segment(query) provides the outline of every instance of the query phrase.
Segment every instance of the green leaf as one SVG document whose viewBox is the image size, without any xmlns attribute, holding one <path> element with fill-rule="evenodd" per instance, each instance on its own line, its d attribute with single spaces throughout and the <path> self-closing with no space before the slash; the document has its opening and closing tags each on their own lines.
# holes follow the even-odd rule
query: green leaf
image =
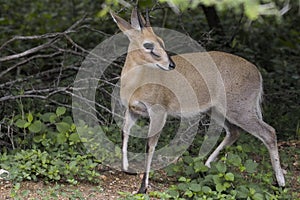
<svg viewBox="0 0 300 200">
<path fill-rule="evenodd" d="M 76 133 L 74 133 L 70 135 L 69 140 L 74 143 L 77 143 L 81 141 L 79 135 Z"/>
<path fill-rule="evenodd" d="M 33 115 L 29 112 L 27 118 L 27 120 L 30 124 L 33 120 Z"/>
<path fill-rule="evenodd" d="M 61 133 L 66 133 L 70 130 L 71 126 L 67 123 L 63 122 L 58 122 L 60 123 L 56 123 L 56 129 Z"/>
<path fill-rule="evenodd" d="M 192 183 L 191 183 L 189 187 L 190 190 L 196 192 L 200 192 L 201 190 L 201 185 L 200 184 Z"/>
<path fill-rule="evenodd" d="M 53 123 L 54 122 L 50 119 L 52 118 L 56 117 L 55 118 L 57 117 L 55 113 L 49 112 L 50 113 L 45 113 L 42 115 L 41 115 L 40 119 L 44 122 L 49 122 Z"/>
<path fill-rule="evenodd" d="M 18 119 L 15 123 L 15 125 L 19 128 L 25 128 L 25 124 L 27 121 L 22 119 Z"/>
<path fill-rule="evenodd" d="M 243 186 L 238 186 L 237 189 L 237 198 L 242 199 L 244 199 L 248 197 L 249 195 L 249 189 L 248 191 L 247 187 Z"/>
<path fill-rule="evenodd" d="M 238 167 L 240 166 L 242 161 L 239 155 L 234 154 L 232 153 L 228 153 L 228 156 L 227 161 L 233 165 Z"/>
<path fill-rule="evenodd" d="M 35 143 L 39 143 L 43 141 L 44 137 L 44 135 L 38 135 L 34 137 L 33 136 L 33 140 Z"/>
<path fill-rule="evenodd" d="M 251 20 L 256 20 L 258 18 L 259 14 L 259 6 L 260 6 L 258 1 L 256 0 L 253 0 L 249 1 L 245 1 L 244 5 L 246 16 Z"/>
<path fill-rule="evenodd" d="M 227 167 L 226 167 L 225 163 L 221 162 L 218 162 L 216 165 L 216 167 L 218 171 L 218 172 L 223 173 L 225 173 L 227 171 Z"/>
<path fill-rule="evenodd" d="M 219 183 L 217 184 L 216 185 L 216 190 L 219 192 L 225 191 L 226 189 L 226 188 L 223 184 Z"/>
<path fill-rule="evenodd" d="M 203 186 L 202 189 L 202 191 L 206 194 L 208 194 L 212 192 L 212 189 L 211 188 L 207 186 Z"/>
<path fill-rule="evenodd" d="M 21 196 L 25 197 L 25 196 L 29 195 L 30 191 L 31 190 L 25 190 L 21 192 Z"/>
<path fill-rule="evenodd" d="M 18 191 L 21 187 L 21 184 L 20 183 L 16 183 L 14 186 L 14 190 Z"/>
<path fill-rule="evenodd" d="M 105 7 L 100 11 L 98 12 L 96 16 L 100 18 L 104 17 L 105 16 L 106 16 L 109 11 L 109 7 Z"/>
<path fill-rule="evenodd" d="M 263 194 L 259 193 L 255 193 L 252 198 L 254 200 L 261 200 L 265 199 Z"/>
<path fill-rule="evenodd" d="M 177 186 L 178 190 L 185 191 L 189 188 L 188 187 L 187 183 L 179 183 Z"/>
<path fill-rule="evenodd" d="M 188 175 L 186 176 L 190 175 L 195 174 L 195 172 L 193 166 L 187 166 L 185 170 L 185 175 Z"/>
<path fill-rule="evenodd" d="M 71 161 L 69 164 L 70 169 L 72 170 L 76 170 L 76 166 L 78 165 L 77 161 Z"/>
<path fill-rule="evenodd" d="M 230 181 L 234 181 L 234 174 L 229 172 L 230 173 L 226 173 L 225 176 L 225 180 Z"/>
<path fill-rule="evenodd" d="M 29 131 L 34 132 L 32 133 L 37 133 L 41 131 L 42 127 L 42 122 L 39 120 L 35 121 L 34 120 L 34 124 L 33 122 L 29 127 Z"/>
<path fill-rule="evenodd" d="M 62 133 L 58 133 L 60 134 L 57 134 L 57 143 L 62 144 L 66 142 L 67 140 L 66 134 Z"/>
<path fill-rule="evenodd" d="M 193 162 L 193 158 L 190 156 L 184 156 L 183 159 L 184 162 L 188 164 Z"/>
<path fill-rule="evenodd" d="M 64 113 L 65 115 L 66 109 L 65 107 L 58 107 L 56 110 L 56 115 L 58 116 L 62 116 Z"/>
<path fill-rule="evenodd" d="M 57 119 L 57 115 L 53 113 L 53 115 L 50 115 L 49 119 L 50 121 L 50 123 L 55 123 L 56 119 Z"/>
<path fill-rule="evenodd" d="M 215 185 L 220 184 L 222 183 L 221 178 L 220 179 L 219 175 L 213 175 L 213 177 L 212 177 L 215 184 Z"/>
<path fill-rule="evenodd" d="M 77 131 L 76 130 L 76 125 L 72 123 L 71 126 L 71 132 Z"/>
<path fill-rule="evenodd" d="M 30 126 L 32 124 L 29 122 L 27 122 L 24 124 L 24 128 L 26 128 Z"/>
<path fill-rule="evenodd" d="M 170 196 L 169 199 L 171 199 L 171 197 L 175 197 L 173 198 L 176 199 L 179 197 L 179 192 L 175 190 L 169 190 L 171 189 L 167 190 L 167 192 Z"/>
<path fill-rule="evenodd" d="M 201 172 L 207 172 L 209 168 L 202 162 L 198 161 L 194 163 L 194 169 L 196 173 Z"/>
<path fill-rule="evenodd" d="M 184 177 L 180 177 L 178 180 L 178 181 L 183 182 L 187 182 L 187 179 Z"/>
<path fill-rule="evenodd" d="M 231 187 L 231 183 L 229 182 L 225 182 L 224 181 L 223 186 L 227 189 Z"/>
<path fill-rule="evenodd" d="M 249 173 L 254 173 L 256 170 L 258 166 L 258 164 L 252 160 L 246 160 L 245 165 L 246 171 Z"/>
<path fill-rule="evenodd" d="M 193 196 L 193 192 L 189 190 L 185 191 L 184 195 L 188 197 L 192 197 Z"/>
<path fill-rule="evenodd" d="M 71 116 L 66 116 L 64 117 L 63 117 L 62 121 L 68 123 L 68 124 L 72 124 L 73 122 L 73 120 Z"/>
</svg>

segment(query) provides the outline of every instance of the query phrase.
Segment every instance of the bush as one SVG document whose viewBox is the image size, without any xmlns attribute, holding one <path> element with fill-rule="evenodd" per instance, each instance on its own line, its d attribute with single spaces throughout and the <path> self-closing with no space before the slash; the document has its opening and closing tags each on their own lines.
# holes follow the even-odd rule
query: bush
<svg viewBox="0 0 300 200">
<path fill-rule="evenodd" d="M 186 152 L 178 162 L 170 165 L 165 170 L 174 181 L 174 176 L 177 180 L 164 192 L 155 191 L 149 192 L 149 195 L 133 195 L 125 193 L 121 193 L 128 199 L 149 199 L 149 197 L 155 197 L 161 199 L 175 199 L 179 200 L 190 199 L 199 199 L 203 200 L 207 199 L 211 200 L 216 199 L 243 199 L 260 200 L 291 199 L 295 199 L 297 194 L 292 192 L 286 188 L 279 188 L 272 185 L 276 182 L 273 179 L 273 171 L 269 159 L 263 157 L 268 157 L 268 153 L 260 150 L 264 148 L 261 144 L 255 147 L 248 145 L 249 141 L 254 142 L 258 142 L 246 137 L 243 144 L 227 148 L 227 154 L 218 161 L 211 163 L 211 168 L 209 168 L 203 164 L 204 160 L 195 157 Z M 262 156 L 261 163 L 258 163 L 252 158 L 254 154 Z"/>
<path fill-rule="evenodd" d="M 66 108 L 62 107 L 58 107 L 55 113 L 34 114 L 30 112 L 23 116 L 18 114 L 13 120 L 18 132 L 23 133 L 18 135 L 13 141 L 17 147 L 16 149 L 10 151 L 6 149 L 0 155 L 0 167 L 10 172 L 10 179 L 15 181 L 30 180 L 37 181 L 39 178 L 48 181 L 66 181 L 73 184 L 76 184 L 78 180 L 97 182 L 98 180 L 99 174 L 96 170 L 97 163 L 91 154 L 86 154 L 80 138 L 76 131 L 76 128 L 70 116 L 66 115 Z"/>
</svg>

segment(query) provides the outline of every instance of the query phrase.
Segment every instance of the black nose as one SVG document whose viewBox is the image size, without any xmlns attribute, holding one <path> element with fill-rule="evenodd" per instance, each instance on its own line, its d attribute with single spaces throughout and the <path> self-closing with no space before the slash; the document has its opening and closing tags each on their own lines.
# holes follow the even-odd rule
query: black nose
<svg viewBox="0 0 300 200">
<path fill-rule="evenodd" d="M 170 56 L 169 57 L 169 68 L 171 69 L 175 69 L 176 65 L 173 60 L 172 60 Z"/>
</svg>

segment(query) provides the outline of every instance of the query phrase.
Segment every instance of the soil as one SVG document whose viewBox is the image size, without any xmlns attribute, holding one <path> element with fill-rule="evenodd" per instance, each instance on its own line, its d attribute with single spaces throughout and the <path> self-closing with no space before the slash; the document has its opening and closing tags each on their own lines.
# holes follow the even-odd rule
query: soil
<svg viewBox="0 0 300 200">
<path fill-rule="evenodd" d="M 122 199 L 122 193 L 132 194 L 136 192 L 140 186 L 142 175 L 130 175 L 123 172 L 112 170 L 101 172 L 100 180 L 101 178 L 100 185 L 95 185 L 88 183 L 80 183 L 77 185 L 62 184 L 58 184 L 50 183 L 46 184 L 41 181 L 39 182 L 25 181 L 21 183 L 20 189 L 18 189 L 18 193 L 19 197 L 26 197 L 23 199 L 42 199 L 46 197 L 54 197 L 52 199 L 67 200 L 72 199 L 69 197 L 74 197 L 74 199 L 104 200 Z M 169 185 L 168 182 L 168 177 L 164 180 L 162 177 L 163 172 L 161 172 L 160 177 L 155 180 L 152 179 L 149 187 L 148 191 L 163 191 L 167 189 Z M 6 181 L 0 181 L 0 200 L 9 200 L 13 199 L 11 196 L 11 192 L 13 188 L 13 183 Z"/>
</svg>

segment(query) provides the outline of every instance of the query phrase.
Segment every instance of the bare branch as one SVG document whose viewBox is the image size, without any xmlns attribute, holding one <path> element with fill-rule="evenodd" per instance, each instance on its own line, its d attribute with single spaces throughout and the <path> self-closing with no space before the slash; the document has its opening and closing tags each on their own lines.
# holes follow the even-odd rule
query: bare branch
<svg viewBox="0 0 300 200">
<path fill-rule="evenodd" d="M 2 84 L 0 84 L 0 88 L 8 87 L 9 86 L 13 85 L 17 83 L 28 81 L 29 79 L 36 78 L 40 78 L 45 75 L 59 72 L 62 69 L 58 68 L 54 68 L 54 69 L 47 70 L 42 72 L 40 72 L 37 74 L 32 75 L 24 77 L 25 78 L 19 78 L 6 82 Z M 72 65 L 63 67 L 63 68 L 64 71 L 69 70 L 74 70 L 78 71 L 79 67 L 73 66 L 75 65 Z"/>
<path fill-rule="evenodd" d="M 21 53 L 8 56 L 0 58 L 0 62 L 2 62 L 11 60 L 19 58 L 21 58 L 30 54 L 32 54 L 40 50 L 50 46 L 50 44 L 51 44 L 57 40 L 57 38 L 56 38 L 54 39 L 53 39 L 46 43 L 30 49 L 25 51 Z"/>
<path fill-rule="evenodd" d="M 29 58 L 20 62 L 19 62 L 16 64 L 8 68 L 0 73 L 0 77 L 4 76 L 6 74 L 10 71 L 18 67 L 19 66 L 24 64 L 34 59 L 39 58 L 49 58 L 54 57 L 62 53 L 60 52 L 55 52 L 55 53 L 43 55 L 36 55 Z"/>
<path fill-rule="evenodd" d="M 85 14 L 82 18 L 77 21 L 71 26 L 65 31 L 68 31 L 75 29 L 78 25 L 79 25 L 85 20 L 87 15 Z"/>
<path fill-rule="evenodd" d="M 106 37 L 110 37 L 111 35 L 112 34 L 108 34 L 104 32 L 93 28 L 87 25 L 84 25 L 78 28 L 79 29 L 87 29 L 94 32 L 98 33 L 105 36 Z"/>
<path fill-rule="evenodd" d="M 46 39 L 59 37 L 65 34 L 67 34 L 75 32 L 74 30 L 68 30 L 64 32 L 52 33 L 47 33 L 42 35 L 26 36 L 15 36 L 11 39 L 6 42 L 0 47 L 0 51 L 6 46 L 10 43 L 11 43 L 16 40 L 31 40 Z"/>
<path fill-rule="evenodd" d="M 0 102 L 3 106 L 13 103 L 17 100 L 21 101 L 24 99 L 34 99 L 34 102 L 45 102 L 46 106 L 57 105 L 61 105 L 65 107 L 79 110 L 81 112 L 90 116 L 94 119 L 106 124 L 109 123 L 110 114 L 115 115 L 111 110 L 106 101 L 95 101 L 79 95 L 81 90 L 87 91 L 87 88 L 73 88 L 73 82 L 83 58 L 92 53 L 83 46 L 79 45 L 73 37 L 70 33 L 76 33 L 79 31 L 90 31 L 98 33 L 105 37 L 111 36 L 110 35 L 82 24 L 85 18 L 83 17 L 63 32 L 49 33 L 41 35 L 25 36 L 16 36 L 10 39 L 1 46 L 0 50 L 12 52 L 11 55 L 0 57 L 1 67 L 0 76 L 1 80 L 0 87 Z M 106 98 L 113 98 L 109 92 L 109 88 L 117 87 L 114 83 L 118 81 L 119 76 L 110 74 L 106 77 L 102 76 L 99 80 L 96 76 L 94 81 L 99 81 L 99 85 L 95 86 L 98 91 Z M 32 46 L 27 49 L 20 51 L 13 49 L 8 49 L 8 47 L 15 47 L 11 44 L 16 41 L 26 41 L 36 45 L 36 41 L 40 43 L 38 46 Z M 81 102 L 83 107 L 73 108 L 68 102 L 72 101 L 70 97 L 76 98 Z M 99 55 L 92 55 L 104 61 L 107 61 Z M 122 67 L 117 63 L 111 63 L 115 66 Z M 36 70 L 29 70 L 32 66 Z"/>
<path fill-rule="evenodd" d="M 30 49 L 25 51 L 24 52 L 0 58 L 0 62 L 8 61 L 11 60 L 23 57 L 41 50 L 50 46 L 50 44 L 54 43 L 58 38 L 64 35 L 65 36 L 70 33 L 73 32 L 76 27 L 83 22 L 86 16 L 84 16 L 84 17 L 77 21 L 65 31 L 61 33 L 51 33 L 42 35 L 30 36 L 16 36 L 11 39 L 3 44 L 0 48 L 0 50 L 5 46 L 10 43 L 16 40 L 26 40 L 52 38 L 51 40 L 46 43 Z"/>
</svg>

